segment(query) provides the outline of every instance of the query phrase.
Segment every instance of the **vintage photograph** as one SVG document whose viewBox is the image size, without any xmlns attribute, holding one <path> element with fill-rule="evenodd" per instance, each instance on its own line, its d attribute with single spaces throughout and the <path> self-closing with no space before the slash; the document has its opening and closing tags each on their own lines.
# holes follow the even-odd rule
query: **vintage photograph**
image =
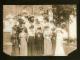
<svg viewBox="0 0 80 60">
<path fill-rule="evenodd" d="M 77 8 L 76 5 L 56 5 L 52 4 L 54 5 L 3 5 L 3 52 L 8 55 L 13 56 L 67 56 L 72 52 L 77 49 L 77 11 L 76 13 Z"/>
</svg>

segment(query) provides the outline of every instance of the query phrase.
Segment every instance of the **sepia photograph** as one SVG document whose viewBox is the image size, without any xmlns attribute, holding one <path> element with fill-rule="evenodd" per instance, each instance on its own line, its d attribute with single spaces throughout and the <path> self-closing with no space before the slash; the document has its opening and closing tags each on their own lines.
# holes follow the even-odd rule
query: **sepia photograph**
<svg viewBox="0 0 80 60">
<path fill-rule="evenodd" d="M 77 49 L 77 11 L 76 13 L 77 9 L 77 8 L 75 4 L 73 5 L 56 5 L 52 4 L 54 5 L 3 5 L 3 52 L 8 55 L 11 56 L 67 56 L 75 50 Z"/>
</svg>

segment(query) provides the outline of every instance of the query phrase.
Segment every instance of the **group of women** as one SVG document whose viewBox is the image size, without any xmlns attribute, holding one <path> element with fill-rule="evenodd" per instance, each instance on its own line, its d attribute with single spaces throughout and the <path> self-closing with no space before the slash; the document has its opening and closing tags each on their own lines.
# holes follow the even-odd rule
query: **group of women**
<svg viewBox="0 0 80 60">
<path fill-rule="evenodd" d="M 65 54 L 63 44 L 63 42 L 62 29 L 58 27 L 57 28 L 54 24 L 54 22 L 53 17 L 51 20 L 51 16 L 43 16 L 47 14 L 42 15 L 32 16 L 27 16 L 27 15 L 25 12 L 23 15 L 18 15 L 16 20 L 15 18 L 15 22 L 16 21 L 12 29 L 12 35 L 11 40 L 13 45 L 12 48 L 12 55 L 27 56 L 44 56 L 48 55 L 48 56 L 52 55 L 50 56 L 54 55 L 57 56 L 55 55 L 59 56 L 58 55 L 62 56 L 60 55 L 64 56 Z"/>
</svg>

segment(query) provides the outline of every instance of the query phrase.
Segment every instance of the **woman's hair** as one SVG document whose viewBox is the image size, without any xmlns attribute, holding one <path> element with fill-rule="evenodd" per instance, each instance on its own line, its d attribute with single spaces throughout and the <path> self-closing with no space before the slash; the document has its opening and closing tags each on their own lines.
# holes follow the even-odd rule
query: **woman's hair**
<svg viewBox="0 0 80 60">
<path fill-rule="evenodd" d="M 12 29 L 15 30 L 17 30 L 17 25 L 14 25 Z"/>
<path fill-rule="evenodd" d="M 28 29 L 24 27 L 22 30 L 23 31 L 26 33 L 29 31 L 26 30 Z"/>
<path fill-rule="evenodd" d="M 32 25 L 28 28 L 33 29 L 34 27 L 34 25 Z"/>
<path fill-rule="evenodd" d="M 28 18 L 29 22 L 32 22 L 33 24 L 34 20 L 34 16 L 32 16 Z"/>
<path fill-rule="evenodd" d="M 44 19 L 46 22 L 50 22 L 49 21 L 48 17 L 44 17 Z"/>
</svg>

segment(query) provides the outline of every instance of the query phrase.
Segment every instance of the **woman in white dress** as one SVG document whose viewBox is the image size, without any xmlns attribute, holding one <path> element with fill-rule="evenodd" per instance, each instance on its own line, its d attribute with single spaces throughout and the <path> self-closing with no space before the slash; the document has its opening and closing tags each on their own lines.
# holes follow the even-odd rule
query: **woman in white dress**
<svg viewBox="0 0 80 60">
<path fill-rule="evenodd" d="M 72 40 L 76 39 L 77 35 L 77 29 L 76 25 L 77 27 L 76 16 L 74 15 L 70 15 L 70 19 L 72 19 L 70 21 L 72 22 L 69 22 L 69 38 L 74 39 Z"/>
<path fill-rule="evenodd" d="M 22 32 L 19 34 L 20 42 L 20 56 L 27 56 L 28 55 L 27 46 L 27 39 L 28 41 L 27 37 L 27 33 L 26 29 L 23 28 Z M 25 31 L 26 31 L 26 32 L 25 33 Z"/>
<path fill-rule="evenodd" d="M 65 53 L 63 45 L 63 40 L 62 29 L 61 28 L 57 28 L 56 31 L 56 47 L 55 52 L 55 56 L 65 56 Z"/>
<path fill-rule="evenodd" d="M 44 25 L 45 23 L 44 28 L 44 33 L 43 31 L 44 40 L 44 55 L 52 55 L 53 54 L 52 51 L 52 45 L 51 36 L 51 32 L 50 28 L 49 23 L 48 21 L 45 21 Z"/>
</svg>

